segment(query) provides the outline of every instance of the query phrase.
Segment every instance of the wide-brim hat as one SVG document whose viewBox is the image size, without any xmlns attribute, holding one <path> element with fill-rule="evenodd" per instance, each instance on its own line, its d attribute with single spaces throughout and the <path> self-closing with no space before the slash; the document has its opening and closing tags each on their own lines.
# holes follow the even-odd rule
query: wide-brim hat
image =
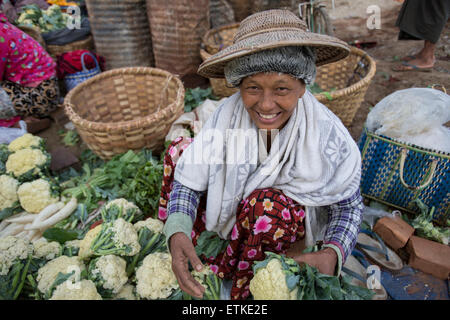
<svg viewBox="0 0 450 320">
<path fill-rule="evenodd" d="M 199 66 L 198 73 L 202 76 L 209 78 L 224 78 L 224 67 L 230 61 L 236 58 L 272 48 L 288 46 L 308 46 L 314 49 L 316 57 L 316 66 L 319 66 L 340 60 L 348 56 L 350 49 L 348 45 L 343 41 L 331 36 L 309 32 L 306 23 L 290 11 L 275 9 L 256 13 L 242 20 L 233 40 L 233 44 L 225 48 L 207 59 Z"/>
</svg>

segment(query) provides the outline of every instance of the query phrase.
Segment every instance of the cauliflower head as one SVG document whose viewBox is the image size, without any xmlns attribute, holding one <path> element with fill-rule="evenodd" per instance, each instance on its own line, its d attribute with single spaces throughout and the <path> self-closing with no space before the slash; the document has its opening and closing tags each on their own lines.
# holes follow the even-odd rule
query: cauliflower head
<svg viewBox="0 0 450 320">
<path fill-rule="evenodd" d="M 55 259 L 56 257 L 60 255 L 62 247 L 59 243 L 55 241 L 49 242 L 45 238 L 41 238 L 37 240 L 32 242 L 33 248 L 33 258 L 41 259 L 42 258 L 49 260 Z"/>
<path fill-rule="evenodd" d="M 253 278 L 250 282 L 249 288 L 255 300 L 296 300 L 298 288 L 296 287 L 293 291 L 289 290 L 286 280 L 286 274 L 284 269 L 280 260 L 276 259 L 271 259 L 266 266 L 257 270 Z"/>
<path fill-rule="evenodd" d="M 50 299 L 51 300 L 102 300 L 101 295 L 97 291 L 96 287 L 93 281 L 89 280 L 82 280 L 74 283 L 68 280 L 56 287 Z"/>
<path fill-rule="evenodd" d="M 52 196 L 50 183 L 46 180 L 42 179 L 38 179 L 31 182 L 27 182 L 20 185 L 17 191 L 18 196 L 20 204 L 27 212 L 32 213 L 38 213 L 50 204 L 58 202 L 60 199 Z"/>
<path fill-rule="evenodd" d="M 154 253 L 148 255 L 143 261 L 141 266 L 136 271 L 136 290 L 139 297 L 146 299 L 164 299 L 170 296 L 174 290 L 178 289 L 179 287 L 175 274 L 173 273 L 171 265 L 172 261 L 171 255 L 168 253 Z"/>
<path fill-rule="evenodd" d="M 138 240 L 138 235 L 134 228 L 132 224 L 127 222 L 123 219 L 118 219 L 114 222 L 113 227 L 114 235 L 113 239 L 117 246 L 120 248 L 124 246 L 129 246 L 132 250 L 126 255 L 133 256 L 140 251 L 141 247 Z"/>
<path fill-rule="evenodd" d="M 10 268 L 16 260 L 20 260 L 27 259 L 28 255 L 32 254 L 32 247 L 28 241 L 22 238 L 11 236 L 0 238 L 0 276 L 8 274 Z"/>
<path fill-rule="evenodd" d="M 78 257 L 74 257 L 60 256 L 48 262 L 42 267 L 38 271 L 36 279 L 38 283 L 38 289 L 43 293 L 47 293 L 51 288 L 57 277 L 59 273 L 66 274 L 76 271 L 72 276 L 67 279 L 73 282 L 77 280 L 80 275 L 86 268 L 82 261 Z"/>
<path fill-rule="evenodd" d="M 122 288 L 113 298 L 113 299 L 118 300 L 137 300 L 137 298 L 135 294 L 135 288 L 133 285 L 129 284 L 125 284 Z"/>
<path fill-rule="evenodd" d="M 79 244 L 79 250 L 78 257 L 83 260 L 87 259 L 93 255 L 93 253 L 90 247 L 93 241 L 97 236 L 100 232 L 102 228 L 102 227 L 101 223 L 94 228 L 88 231 L 84 237 Z"/>
<path fill-rule="evenodd" d="M 126 271 L 126 261 L 122 258 L 118 256 L 112 255 L 105 255 L 107 256 L 102 256 L 92 261 L 90 265 L 89 272 L 89 278 L 94 281 L 101 291 L 106 290 L 108 295 L 110 293 L 117 294 L 128 281 L 128 277 Z"/>
<path fill-rule="evenodd" d="M 29 148 L 24 148 L 26 149 L 21 149 L 9 155 L 8 159 L 5 164 L 7 173 L 12 174 L 17 178 L 19 178 L 26 173 L 31 172 L 35 176 L 41 172 L 41 168 L 47 164 L 49 160 L 48 155 L 39 149 Z"/>
<path fill-rule="evenodd" d="M 105 223 L 102 223 L 102 228 L 99 234 L 96 236 L 91 245 L 91 249 L 95 255 L 103 255 L 114 254 L 124 256 L 133 256 L 140 252 L 141 247 L 138 239 L 138 235 L 132 224 L 126 221 L 122 218 Z"/>
<path fill-rule="evenodd" d="M 0 210 L 13 206 L 13 205 L 18 199 L 17 191 L 19 186 L 19 182 L 15 179 L 14 178 L 7 175 L 1 175 L 0 178 Z"/>
<path fill-rule="evenodd" d="M 165 224 L 161 221 L 156 219 L 150 218 L 145 219 L 147 220 L 142 220 L 135 223 L 134 226 L 135 230 L 138 232 L 144 227 L 148 228 L 151 231 L 155 233 L 162 233 L 163 228 Z"/>
<path fill-rule="evenodd" d="M 11 142 L 8 146 L 8 150 L 11 152 L 15 152 L 22 149 L 31 148 L 35 147 L 38 148 L 43 146 L 43 140 L 40 136 L 35 136 L 29 133 L 27 133 L 18 138 L 17 138 Z"/>
<path fill-rule="evenodd" d="M 106 204 L 102 209 L 102 217 L 103 221 L 112 221 L 117 219 L 122 218 L 128 222 L 134 221 L 138 219 L 142 216 L 142 211 L 134 203 L 130 202 L 123 198 L 119 198 L 111 201 Z"/>
</svg>

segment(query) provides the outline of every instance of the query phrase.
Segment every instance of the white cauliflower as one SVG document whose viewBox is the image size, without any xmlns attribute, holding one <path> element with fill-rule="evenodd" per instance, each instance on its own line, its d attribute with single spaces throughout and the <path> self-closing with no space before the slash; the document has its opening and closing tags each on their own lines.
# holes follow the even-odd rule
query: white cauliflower
<svg viewBox="0 0 450 320">
<path fill-rule="evenodd" d="M 138 240 L 138 235 L 132 224 L 126 221 L 122 218 L 106 223 L 102 223 L 102 229 L 95 239 L 91 246 L 91 248 L 95 255 L 103 255 L 114 254 L 124 256 L 133 256 L 140 252 L 141 247 Z"/>
<path fill-rule="evenodd" d="M 67 279 L 72 281 L 78 281 L 81 273 L 86 269 L 85 265 L 82 262 L 78 257 L 73 257 L 61 256 L 48 262 L 42 267 L 38 271 L 37 277 L 38 287 L 39 291 L 43 293 L 48 293 L 49 289 L 51 289 L 59 273 L 66 274 L 72 273 L 75 270 L 74 274 Z"/>
<path fill-rule="evenodd" d="M 199 271 L 193 270 L 191 273 L 195 280 L 199 282 L 205 289 L 202 300 L 220 300 L 220 296 L 222 281 L 207 265 L 201 270 L 203 271 Z"/>
<path fill-rule="evenodd" d="M 17 200 L 18 202 L 17 190 L 19 186 L 19 182 L 15 179 L 14 178 L 7 175 L 1 175 L 0 178 L 0 210 L 11 207 Z"/>
<path fill-rule="evenodd" d="M 102 298 L 98 292 L 94 283 L 90 280 L 82 280 L 77 282 L 73 282 L 68 280 L 56 287 L 50 299 L 51 300 L 102 300 Z"/>
<path fill-rule="evenodd" d="M 27 182 L 20 185 L 17 191 L 18 196 L 20 204 L 27 212 L 32 213 L 38 213 L 50 204 L 58 202 L 59 198 L 52 196 L 51 191 L 51 187 L 48 181 L 42 179 L 38 179 L 31 182 Z"/>
<path fill-rule="evenodd" d="M 141 210 L 134 203 L 130 202 L 123 198 L 119 198 L 111 201 L 106 204 L 102 209 L 101 213 L 103 221 L 107 222 L 115 220 L 122 217 L 125 221 L 130 222 L 138 220 L 142 214 Z"/>
<path fill-rule="evenodd" d="M 93 253 L 90 247 L 93 241 L 97 236 L 100 232 L 102 228 L 102 224 L 100 224 L 88 231 L 84 237 L 79 244 L 79 251 L 78 255 L 80 259 L 84 260 L 87 259 L 93 255 Z"/>
<path fill-rule="evenodd" d="M 142 265 L 136 270 L 136 288 L 138 296 L 145 299 L 164 299 L 169 297 L 179 286 L 171 267 L 172 259 L 170 253 L 154 253 L 148 255 L 143 261 Z"/>
<path fill-rule="evenodd" d="M 28 241 L 21 238 L 11 236 L 0 238 L 0 275 L 5 275 L 9 273 L 10 268 L 17 259 L 21 260 L 26 259 L 28 255 L 32 253 L 32 247 Z"/>
<path fill-rule="evenodd" d="M 147 220 L 142 220 L 135 223 L 134 226 L 135 229 L 138 233 L 144 226 L 155 233 L 162 233 L 163 227 L 164 227 L 164 223 L 161 221 L 156 219 L 150 218 L 145 219 Z"/>
<path fill-rule="evenodd" d="M 33 254 L 33 258 L 37 258 L 38 259 L 43 258 L 47 260 L 51 260 L 56 258 L 56 257 L 60 255 L 61 249 L 62 248 L 60 244 L 59 243 L 55 241 L 49 242 L 45 238 L 41 238 L 37 240 L 32 242 L 33 247 L 34 249 Z"/>
<path fill-rule="evenodd" d="M 262 263 L 268 262 L 265 266 L 258 268 L 256 265 L 256 271 L 250 283 L 249 289 L 253 296 L 254 300 L 296 300 L 297 298 L 298 287 L 296 286 L 291 290 L 288 288 L 287 277 L 290 273 L 289 269 L 285 269 L 280 259 L 284 259 L 283 258 L 275 254 L 268 256 L 267 260 Z M 295 265 L 292 267 L 298 269 L 298 265 L 294 262 Z M 288 265 L 286 266 L 290 268 L 292 266 Z"/>
<path fill-rule="evenodd" d="M 11 142 L 8 146 L 8 150 L 11 152 L 15 152 L 22 149 L 37 147 L 41 147 L 43 143 L 43 139 L 39 136 L 35 136 L 29 133 L 27 133 L 18 138 L 17 138 Z"/>
<path fill-rule="evenodd" d="M 125 284 L 122 288 L 113 298 L 113 299 L 118 300 L 137 300 L 137 298 L 135 294 L 135 288 L 133 285 L 129 284 Z"/>
<path fill-rule="evenodd" d="M 106 204 L 105 207 L 107 209 L 111 208 L 114 205 L 118 205 L 116 206 L 126 209 L 130 209 L 128 208 L 135 209 L 139 209 L 135 204 L 123 198 L 119 198 L 111 201 Z"/>
<path fill-rule="evenodd" d="M 35 175 L 40 173 L 42 167 L 46 165 L 48 159 L 47 155 L 43 153 L 40 149 L 24 148 L 26 149 L 21 149 L 9 155 L 8 159 L 5 164 L 7 173 L 12 174 L 17 178 L 19 178 L 24 174 L 32 170 L 32 174 Z"/>
<path fill-rule="evenodd" d="M 103 297 L 104 296 L 110 296 L 113 294 L 117 294 L 128 281 L 128 277 L 126 271 L 126 261 L 122 258 L 118 256 L 112 255 L 105 255 L 91 261 L 89 268 L 89 277 L 96 285 Z"/>
</svg>

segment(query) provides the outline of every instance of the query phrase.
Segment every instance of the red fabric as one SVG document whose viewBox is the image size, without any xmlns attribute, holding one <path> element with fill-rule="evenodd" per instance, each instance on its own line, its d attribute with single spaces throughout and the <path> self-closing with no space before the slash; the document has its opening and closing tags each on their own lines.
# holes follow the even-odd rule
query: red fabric
<svg viewBox="0 0 450 320">
<path fill-rule="evenodd" d="M 21 120 L 21 117 L 19 116 L 17 116 L 10 119 L 0 119 L 0 127 L 11 127 L 15 124 Z"/>
<path fill-rule="evenodd" d="M 245 299 L 250 296 L 249 284 L 253 276 L 252 266 L 254 262 L 264 260 L 266 251 L 284 254 L 291 244 L 299 238 L 304 238 L 304 228 L 303 221 L 305 216 L 304 207 L 294 201 L 278 190 L 270 188 L 253 191 L 247 198 L 242 200 L 237 209 L 236 222 L 231 233 L 231 238 L 226 249 L 214 258 L 203 257 L 217 275 L 222 278 L 232 279 L 231 300 L 238 300 Z M 159 212 L 166 212 L 175 171 L 176 161 L 192 140 L 178 138 L 170 144 L 179 152 L 174 160 L 167 152 L 164 159 L 164 174 L 161 192 Z M 199 205 L 196 218 L 191 235 L 194 246 L 202 232 L 205 231 L 206 197 L 202 196 Z M 159 214 L 159 219 L 165 222 L 167 216 Z"/>
<path fill-rule="evenodd" d="M 66 75 L 75 73 L 83 70 L 81 59 L 82 54 L 90 51 L 86 50 L 75 50 L 77 51 L 66 52 L 61 55 L 57 56 L 57 75 L 59 79 L 63 79 Z M 90 55 L 85 55 L 84 60 L 86 68 L 90 70 L 96 67 L 95 62 Z M 101 70 L 103 71 L 105 62 L 103 57 L 96 54 L 92 52 L 89 52 L 95 56 L 99 64 Z"/>
</svg>

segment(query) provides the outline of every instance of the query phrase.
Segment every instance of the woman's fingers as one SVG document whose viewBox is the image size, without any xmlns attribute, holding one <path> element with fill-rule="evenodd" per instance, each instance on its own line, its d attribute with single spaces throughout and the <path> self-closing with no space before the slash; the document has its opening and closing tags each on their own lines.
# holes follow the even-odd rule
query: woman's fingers
<svg viewBox="0 0 450 320">
<path fill-rule="evenodd" d="M 172 258 L 172 267 L 178 281 L 181 290 L 195 297 L 199 298 L 203 297 L 204 287 L 195 280 L 189 271 L 188 264 L 188 260 L 198 271 L 198 268 L 202 269 L 202 264 L 195 252 L 195 249 L 192 243 L 187 236 L 182 233 L 176 233 L 170 238 L 170 243 Z"/>
</svg>

